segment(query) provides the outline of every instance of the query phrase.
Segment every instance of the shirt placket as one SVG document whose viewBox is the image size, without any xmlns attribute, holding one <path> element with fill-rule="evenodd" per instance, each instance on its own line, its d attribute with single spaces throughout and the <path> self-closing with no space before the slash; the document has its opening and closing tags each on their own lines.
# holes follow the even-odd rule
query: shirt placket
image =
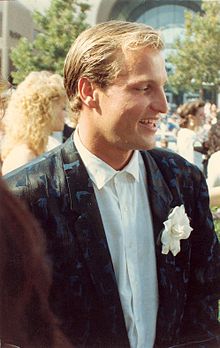
<svg viewBox="0 0 220 348">
<path fill-rule="evenodd" d="M 131 330 L 130 335 L 132 338 L 133 343 L 132 346 L 136 346 L 137 340 L 137 318 L 136 320 L 137 314 L 134 310 L 137 299 L 137 279 L 135 270 L 136 264 L 136 256 L 137 252 L 136 243 L 136 238 L 134 235 L 135 232 L 133 226 L 134 226 L 133 205 L 135 204 L 132 200 L 134 187 L 131 185 L 132 179 L 129 174 L 124 172 L 117 175 L 115 179 L 115 185 L 118 198 L 121 215 L 123 229 L 125 254 L 125 259 L 127 271 L 127 284 L 129 285 L 131 294 L 131 301 L 130 312 L 132 313 L 133 321 L 133 325 L 131 326 Z M 135 257 L 135 263 L 133 262 Z"/>
</svg>

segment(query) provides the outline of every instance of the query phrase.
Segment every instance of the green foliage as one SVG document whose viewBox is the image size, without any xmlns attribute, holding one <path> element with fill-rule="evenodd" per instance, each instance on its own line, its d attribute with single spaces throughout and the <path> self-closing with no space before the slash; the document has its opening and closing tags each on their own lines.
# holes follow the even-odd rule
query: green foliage
<svg viewBox="0 0 220 348">
<path fill-rule="evenodd" d="M 16 70 L 11 73 L 15 83 L 19 83 L 26 77 L 29 72 L 34 71 L 47 70 L 58 73 L 62 75 L 64 60 L 71 45 L 80 33 L 88 27 L 86 20 L 86 13 L 89 8 L 88 4 L 79 0 L 51 0 L 50 8 L 43 14 L 36 10 L 33 15 L 33 19 L 38 32 L 33 42 L 29 42 L 25 37 L 20 39 L 17 47 L 12 50 L 11 57 L 13 64 Z"/>
<path fill-rule="evenodd" d="M 215 226 L 215 230 L 217 234 L 219 240 L 220 242 L 220 218 L 219 220 L 215 220 L 214 222 Z"/>
<path fill-rule="evenodd" d="M 169 62 L 171 62 L 174 68 L 174 73 L 170 78 L 170 84 L 174 91 L 197 91 L 208 85 L 213 85 L 213 88 L 217 89 L 220 85 L 220 61 L 219 57 L 220 37 L 220 2 L 216 0 L 210 1 L 202 1 L 202 13 L 198 13 L 186 12 L 185 19 L 185 34 L 184 39 L 176 41 L 174 45 L 176 52 L 168 57 Z"/>
<path fill-rule="evenodd" d="M 214 223 L 216 233 L 219 239 L 220 242 L 220 208 L 218 207 L 213 207 L 212 210 L 212 212 Z"/>
</svg>

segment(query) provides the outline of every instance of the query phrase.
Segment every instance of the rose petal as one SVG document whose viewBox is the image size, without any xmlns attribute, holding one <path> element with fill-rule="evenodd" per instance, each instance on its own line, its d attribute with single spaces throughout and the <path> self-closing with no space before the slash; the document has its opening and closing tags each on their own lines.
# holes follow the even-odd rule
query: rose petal
<svg viewBox="0 0 220 348">
<path fill-rule="evenodd" d="M 163 245 L 162 248 L 162 254 L 168 254 L 169 252 L 169 246 L 165 245 Z"/>
</svg>

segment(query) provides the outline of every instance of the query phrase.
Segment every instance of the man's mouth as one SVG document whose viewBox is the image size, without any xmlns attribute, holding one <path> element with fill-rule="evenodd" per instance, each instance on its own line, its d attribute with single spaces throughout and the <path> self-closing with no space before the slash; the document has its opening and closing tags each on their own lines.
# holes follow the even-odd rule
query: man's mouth
<svg viewBox="0 0 220 348">
<path fill-rule="evenodd" d="M 141 123 L 143 125 L 144 125 L 150 128 L 157 128 L 157 123 L 158 121 L 154 119 L 142 119 L 138 122 Z"/>
</svg>

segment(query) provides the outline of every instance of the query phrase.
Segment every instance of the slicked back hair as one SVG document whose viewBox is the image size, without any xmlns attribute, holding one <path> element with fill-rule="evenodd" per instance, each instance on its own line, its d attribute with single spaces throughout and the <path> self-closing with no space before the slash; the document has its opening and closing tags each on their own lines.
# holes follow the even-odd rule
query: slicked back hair
<svg viewBox="0 0 220 348">
<path fill-rule="evenodd" d="M 128 50 L 134 50 L 147 47 L 159 50 L 163 49 L 164 45 L 159 33 L 151 27 L 141 23 L 121 21 L 110 21 L 98 24 L 86 30 L 80 34 L 71 47 L 67 55 L 64 66 L 64 84 L 70 103 L 72 111 L 79 114 L 82 105 L 78 93 L 77 85 L 80 77 L 87 77 L 92 82 L 96 84 L 103 89 L 109 86 L 115 79 L 123 68 L 124 58 L 124 53 Z"/>
</svg>

